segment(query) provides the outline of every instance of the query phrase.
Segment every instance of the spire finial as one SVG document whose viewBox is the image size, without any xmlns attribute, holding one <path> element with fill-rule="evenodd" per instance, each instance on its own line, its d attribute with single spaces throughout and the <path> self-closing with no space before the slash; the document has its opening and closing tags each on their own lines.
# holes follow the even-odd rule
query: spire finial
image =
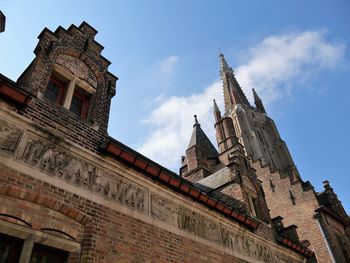
<svg viewBox="0 0 350 263">
<path fill-rule="evenodd" d="M 195 122 L 193 126 L 194 127 L 198 126 L 199 127 L 200 127 L 200 123 L 198 122 L 197 115 L 194 115 Z"/>
<path fill-rule="evenodd" d="M 221 70 L 223 72 L 228 72 L 226 71 L 234 72 L 231 70 L 233 69 L 229 67 L 222 52 L 220 51 L 219 50 L 219 54 Z"/>
</svg>

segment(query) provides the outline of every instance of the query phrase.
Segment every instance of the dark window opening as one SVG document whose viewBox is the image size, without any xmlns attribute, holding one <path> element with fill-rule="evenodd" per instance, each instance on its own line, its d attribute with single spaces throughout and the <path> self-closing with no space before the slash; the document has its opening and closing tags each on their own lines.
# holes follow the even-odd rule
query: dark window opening
<svg viewBox="0 0 350 263">
<path fill-rule="evenodd" d="M 31 257 L 30 263 L 63 263 L 67 262 L 68 254 L 68 252 L 58 249 L 38 244 L 35 244 L 33 250 Z"/>
<path fill-rule="evenodd" d="M 0 262 L 3 263 L 9 263 L 18 262 L 19 260 L 22 249 L 23 244 L 23 240 L 17 238 L 2 234 L 0 234 Z"/>
<path fill-rule="evenodd" d="M 56 103 L 60 105 L 62 105 L 65 94 L 66 87 L 65 83 L 57 79 L 52 77 L 49 81 L 45 94 L 45 97 L 51 101 Z"/>
<path fill-rule="evenodd" d="M 87 119 L 86 118 L 88 114 L 89 104 L 89 94 L 85 94 L 87 93 L 82 90 L 77 88 L 76 89 L 73 95 L 70 107 L 70 111 L 77 115 L 78 116 L 83 119 Z"/>
</svg>

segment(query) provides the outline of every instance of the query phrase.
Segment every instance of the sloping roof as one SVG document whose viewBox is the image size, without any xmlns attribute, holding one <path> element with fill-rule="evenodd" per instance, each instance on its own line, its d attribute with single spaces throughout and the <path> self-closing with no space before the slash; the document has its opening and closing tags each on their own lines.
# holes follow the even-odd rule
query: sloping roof
<svg viewBox="0 0 350 263">
<path fill-rule="evenodd" d="M 217 158 L 217 157 L 219 153 L 218 152 L 209 139 L 201 128 L 201 127 L 197 120 L 196 119 L 196 123 L 193 126 L 193 130 L 188 147 L 188 149 L 194 146 L 197 146 L 202 152 L 205 156 L 207 158 Z"/>
<path fill-rule="evenodd" d="M 199 187 L 200 189 L 210 191 L 219 188 L 224 185 L 232 181 L 232 173 L 231 173 L 229 168 L 228 167 L 224 167 L 224 168 L 218 171 L 203 179 L 202 179 L 195 183 L 195 185 Z"/>
</svg>

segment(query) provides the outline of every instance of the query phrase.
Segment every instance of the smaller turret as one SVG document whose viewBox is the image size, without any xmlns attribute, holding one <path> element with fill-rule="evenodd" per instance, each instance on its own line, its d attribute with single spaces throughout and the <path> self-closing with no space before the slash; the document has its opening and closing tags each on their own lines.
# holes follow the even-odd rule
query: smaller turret
<svg viewBox="0 0 350 263">
<path fill-rule="evenodd" d="M 198 122 L 197 115 L 194 115 L 195 122 L 194 122 L 192 135 L 187 149 L 185 158 L 182 159 L 182 166 L 180 169 L 180 175 L 185 177 L 189 180 L 193 182 L 197 181 L 207 176 L 215 171 L 218 163 L 218 152 L 208 138 L 202 129 L 200 123 Z"/>
</svg>

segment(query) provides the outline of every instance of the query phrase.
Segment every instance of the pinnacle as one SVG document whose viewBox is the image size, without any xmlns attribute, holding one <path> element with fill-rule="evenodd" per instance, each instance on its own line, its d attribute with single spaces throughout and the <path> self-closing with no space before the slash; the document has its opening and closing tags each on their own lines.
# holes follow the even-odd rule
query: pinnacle
<svg viewBox="0 0 350 263">
<path fill-rule="evenodd" d="M 200 126 L 199 121 L 198 123 L 197 115 L 194 115 L 195 122 L 193 126 L 193 127 L 197 126 Z"/>
<path fill-rule="evenodd" d="M 217 104 L 215 99 L 213 99 L 213 104 L 214 112 L 220 112 L 220 111 Z"/>
</svg>

